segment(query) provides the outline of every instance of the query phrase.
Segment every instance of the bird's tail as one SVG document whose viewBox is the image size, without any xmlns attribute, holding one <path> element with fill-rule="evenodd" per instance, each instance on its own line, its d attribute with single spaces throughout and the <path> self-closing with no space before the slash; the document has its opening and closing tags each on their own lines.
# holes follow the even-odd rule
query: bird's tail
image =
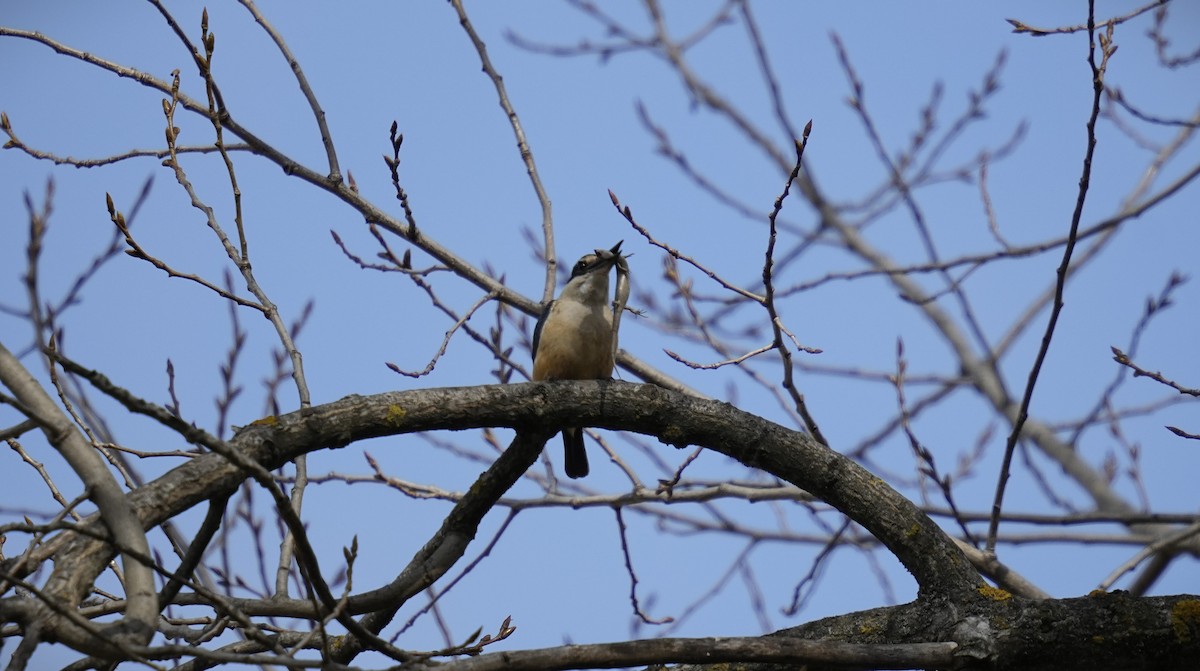
<svg viewBox="0 0 1200 671">
<path fill-rule="evenodd" d="M 589 466 L 584 444 L 584 438 L 581 428 L 564 428 L 562 434 L 564 449 L 564 465 L 567 476 L 573 479 L 585 477 L 589 472 Z"/>
</svg>

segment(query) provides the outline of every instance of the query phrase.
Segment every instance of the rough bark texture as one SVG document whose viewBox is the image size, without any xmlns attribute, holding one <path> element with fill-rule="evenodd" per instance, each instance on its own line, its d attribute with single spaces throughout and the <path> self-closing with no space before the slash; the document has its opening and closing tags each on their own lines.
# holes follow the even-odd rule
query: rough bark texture
<svg viewBox="0 0 1200 671">
<path fill-rule="evenodd" d="M 697 399 L 646 384 L 585 381 L 429 389 L 350 397 L 307 410 L 263 419 L 241 431 L 230 443 L 233 448 L 272 470 L 299 455 L 368 438 L 443 429 L 465 429 L 491 426 L 524 427 L 557 427 L 581 424 L 653 435 L 676 448 L 699 444 L 775 474 L 807 490 L 847 514 L 881 540 L 915 576 L 922 592 L 957 592 L 983 584 L 974 569 L 937 526 L 914 505 L 857 464 L 807 437 L 720 402 Z M 180 466 L 129 495 L 131 504 L 146 527 L 160 523 L 217 494 L 235 488 L 246 476 L 219 454 L 209 454 Z M 40 547 L 33 565 L 71 544 L 57 571 L 98 575 L 109 556 L 98 541 L 64 534 Z"/>
<path fill-rule="evenodd" d="M 818 620 L 773 635 L 880 645 L 954 640 L 960 647 L 956 653 L 964 668 L 1031 671 L 1095 670 L 1099 671 L 1168 670 L 1193 671 L 1200 668 L 1200 597 L 1193 595 L 1134 597 L 1122 592 L 1097 592 L 1083 597 L 1047 600 L 1028 600 L 1010 596 L 1002 590 L 983 588 L 978 598 L 957 601 L 937 599 L 921 600 L 900 606 L 874 609 Z M 744 668 L 779 669 L 779 665 L 748 665 Z"/>
<path fill-rule="evenodd" d="M 645 384 L 585 381 L 420 390 L 351 397 L 300 412 L 265 418 L 241 430 L 227 446 L 271 469 L 303 453 L 339 447 L 365 438 L 437 430 L 506 426 L 543 438 L 568 423 L 645 433 L 674 446 L 701 445 L 785 478 L 841 510 L 877 536 L 910 569 L 921 588 L 917 602 L 825 619 L 773 635 L 809 640 L 885 646 L 953 642 L 957 668 L 1020 669 L 1200 669 L 1200 598 L 1193 596 L 1137 598 L 1117 592 L 1063 600 L 1026 600 L 985 585 L 960 551 L 936 525 L 907 500 L 858 465 L 806 436 L 719 402 L 697 399 Z M 158 524 L 209 498 L 236 488 L 247 476 L 222 455 L 213 453 L 191 460 L 128 495 L 128 503 L 146 527 Z M 94 536 L 63 532 L 39 548 L 24 569 L 10 560 L 0 567 L 6 573 L 21 574 L 54 552 L 56 578 L 91 581 L 114 554 L 102 524 L 94 518 L 81 524 Z M 347 601 L 347 612 L 355 614 L 393 609 L 412 589 L 396 590 L 386 586 L 354 595 Z M 235 601 L 244 613 L 312 617 L 315 606 L 307 600 Z M 472 519 L 480 518 L 490 504 L 474 489 L 457 505 L 483 507 Z M 515 480 L 536 457 L 537 445 L 530 454 L 507 475 Z M 18 618 L 25 610 L 6 600 L 0 610 Z M 743 658 L 763 660 L 787 658 L 777 650 Z M 469 523 L 457 532 L 468 543 L 474 528 Z M 512 447 L 498 462 L 513 461 Z M 692 655 L 677 657 L 674 661 L 696 661 Z M 544 668 L 566 668 L 553 660 Z M 438 540 L 431 552 L 447 548 Z M 889 650 L 880 649 L 880 659 L 888 659 Z"/>
</svg>

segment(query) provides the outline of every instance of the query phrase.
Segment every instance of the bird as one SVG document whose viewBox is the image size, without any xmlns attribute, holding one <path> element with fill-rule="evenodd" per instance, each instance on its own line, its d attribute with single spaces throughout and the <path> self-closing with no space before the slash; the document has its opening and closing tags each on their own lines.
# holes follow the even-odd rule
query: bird
<svg viewBox="0 0 1200 671">
<path fill-rule="evenodd" d="M 532 343 L 534 381 L 610 379 L 614 368 L 615 338 L 612 327 L 613 314 L 609 304 L 609 270 L 621 260 L 620 249 L 623 240 L 609 249 L 597 249 L 579 259 L 572 268 L 571 277 L 556 299 L 546 305 L 535 328 Z M 567 476 L 573 479 L 585 477 L 590 471 L 580 427 L 563 427 L 562 434 L 564 449 L 564 469 Z"/>
</svg>

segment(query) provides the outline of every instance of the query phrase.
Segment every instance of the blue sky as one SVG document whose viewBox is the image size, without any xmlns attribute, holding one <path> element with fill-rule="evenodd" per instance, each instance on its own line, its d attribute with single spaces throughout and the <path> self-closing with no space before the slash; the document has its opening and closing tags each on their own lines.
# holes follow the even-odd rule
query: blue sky
<svg viewBox="0 0 1200 671">
<path fill-rule="evenodd" d="M 1013 34 L 1005 17 L 1044 27 L 1082 23 L 1086 3 L 776 3 L 754 6 L 793 124 L 814 120 L 805 162 L 834 203 L 855 203 L 888 178 L 846 99 L 850 90 L 829 35 L 837 32 L 866 88 L 863 98 L 890 153 L 905 147 L 936 82 L 944 87 L 941 124 L 956 117 L 1002 52 L 1001 88 L 945 156 L 947 166 L 1000 146 L 1024 123 L 1023 141 L 989 170 L 990 194 L 1003 235 L 1016 246 L 1066 234 L 1076 197 L 1091 95 L 1084 33 L 1036 38 Z M 675 73 L 649 54 L 559 58 L 516 48 L 507 35 L 558 46 L 607 40 L 603 30 L 566 3 L 473 3 L 467 7 L 517 109 L 554 207 L 557 250 L 567 264 L 586 251 L 625 239 L 636 288 L 670 299 L 660 278 L 662 257 L 611 208 L 607 189 L 631 206 L 640 224 L 735 282 L 752 286 L 760 273 L 767 228 L 698 191 L 657 149 L 638 117 L 638 104 L 723 188 L 765 215 L 783 185 L 783 175 L 722 118 L 692 103 Z M 405 135 L 400 176 L 424 233 L 538 298 L 544 273 L 520 232 L 538 231 L 542 216 L 491 84 L 447 3 L 262 3 L 260 7 L 288 42 L 325 110 L 343 170 L 351 170 L 362 193 L 393 214 L 400 213 L 382 159 L 393 119 Z M 332 230 L 365 258 L 375 251 L 358 214 L 261 158 L 236 155 L 251 254 L 260 282 L 290 321 L 312 300 L 315 312 L 300 338 L 314 403 L 394 389 L 491 383 L 486 354 L 458 336 L 433 374 L 418 380 L 397 376 L 384 362 L 419 370 L 436 351 L 450 323 L 404 278 L 359 270 L 331 242 Z M 514 614 L 519 648 L 629 636 L 628 590 L 610 510 L 523 511 L 479 572 L 447 597 L 445 614 L 458 637 Z M 27 193 L 39 204 L 50 176 L 56 191 L 41 271 L 44 300 L 55 301 L 112 236 L 104 193 L 126 212 L 149 178 L 152 192 L 133 225 L 140 244 L 181 269 L 218 281 L 230 264 L 169 171 L 151 157 L 93 170 L 61 167 L 0 151 L 0 305 L 23 308 Z M 62 319 L 72 355 L 153 401 L 167 401 L 165 361 L 172 360 L 184 415 L 209 427 L 231 330 L 227 305 L 205 290 L 124 256 L 105 266 Z M 1148 297 L 1161 291 L 1172 271 L 1195 275 L 1199 204 L 1194 184 L 1118 232 L 1117 239 L 1070 283 L 1062 319 L 1034 399 L 1032 415 L 1050 423 L 1078 418 L 1117 373 L 1108 347 L 1125 347 Z M 11 36 L 0 40 L 0 103 L 23 142 L 43 150 L 84 159 L 163 145 L 162 95 Z M 812 364 L 894 371 L 897 337 L 904 340 L 911 375 L 953 370 L 948 351 L 923 318 L 880 279 L 829 282 L 785 302 L 783 317 L 802 342 L 824 350 Z M 320 169 L 325 157 L 315 124 L 285 61 L 239 3 L 207 6 L 217 45 L 214 70 L 234 118 L 300 162 Z M 183 91 L 204 96 L 188 56 L 148 3 L 10 2 L 0 8 L 0 25 L 40 31 L 67 44 L 163 78 L 180 68 Z M 305 515 L 326 564 L 335 567 L 354 533 L 362 546 L 361 586 L 383 582 L 424 540 L 447 506 L 409 500 L 379 486 L 331 484 L 312 488 Z M 791 619 L 778 613 L 819 547 L 766 542 L 754 551 L 772 628 L 885 602 L 874 576 L 885 573 L 900 601 L 913 596 L 912 583 L 887 555 L 873 568 L 858 552 L 838 550 L 809 608 Z M 724 571 L 743 546 L 715 534 L 663 535 L 646 523 L 633 536 L 643 600 L 652 599 L 651 615 L 677 615 Z M 1125 439 L 1139 445 L 1147 495 L 1156 511 L 1196 512 L 1196 446 L 1166 433 L 1164 423 L 1199 432 L 1194 402 L 1124 422 Z M 1155 64 L 1148 15 L 1118 27 L 1109 80 L 1140 108 L 1170 119 L 1196 114 L 1197 68 L 1166 71 Z M 693 69 L 786 148 L 741 26 L 724 26 L 687 54 Z M 894 388 L 816 374 L 800 376 L 802 389 L 835 448 L 849 451 L 895 412 Z M 398 478 L 464 491 L 480 468 L 407 436 L 313 456 L 311 472 L 366 473 L 364 447 Z M 1137 548 L 1039 544 L 1006 546 L 1000 557 L 1057 597 L 1090 591 Z M 775 402 L 735 371 L 693 372 L 668 359 L 664 347 L 707 362 L 716 356 L 655 329 L 652 315 L 624 323 L 622 346 L 650 364 L 716 397 L 736 383 L 738 406 L 788 424 Z M 985 268 L 965 280 L 992 342 L 1052 282 L 1062 249 Z M 1199 288 L 1193 278 L 1145 334 L 1138 363 L 1196 387 Z M 995 249 L 976 185 L 946 181 L 918 193 L 943 257 Z M 1103 119 L 1083 227 L 1114 214 L 1150 165 L 1151 154 Z M 947 469 L 973 448 L 992 420 L 977 396 L 962 393 L 916 421 L 915 430 Z M 246 310 L 239 316 L 249 338 L 237 375 L 245 391 L 232 410 L 234 425 L 260 417 L 274 336 L 266 322 Z M 734 584 L 673 634 L 730 635 L 759 632 L 745 592 Z M 0 455 L 0 512 L 54 510 L 44 487 L 12 452 Z M 924 258 L 908 221 L 898 209 L 867 229 L 872 241 L 901 263 Z M 233 228 L 228 183 L 216 158 L 191 156 L 183 164 L 229 230 Z M 998 427 L 957 502 L 982 511 L 991 500 L 1005 427 Z M 810 252 L 780 280 L 785 286 L 862 266 L 837 249 Z M 1019 390 L 1046 322 L 1043 310 L 1001 365 L 1008 383 Z M 121 441 L 142 450 L 181 447 L 155 425 L 113 417 Z M 1013 511 L 1049 510 L 1027 466 L 1019 459 L 1006 503 Z M 1173 2 L 1169 35 L 1174 53 L 1193 51 L 1200 8 Z M 873 452 L 874 464 L 908 477 L 915 461 L 900 435 Z M 1158 593 L 1196 592 L 1200 564 L 1180 558 L 1155 589 Z M 1117 438 L 1093 428 L 1081 444 L 1094 465 L 1113 452 L 1122 469 L 1131 465 Z M 591 444 L 593 472 L 585 486 L 608 494 L 629 486 Z M 666 3 L 672 35 L 684 35 L 710 15 L 696 4 Z M 479 298 L 475 287 L 435 274 L 439 296 L 461 311 Z M 0 339 L 16 352 L 32 342 L 28 324 L 0 313 Z M 1156 174 L 1154 192 L 1197 164 L 1194 142 Z M 1166 389 L 1142 379 L 1126 383 L 1119 401 L 1133 405 L 1165 397 Z M 79 486 L 43 444 L 26 438 L 70 498 Z M 1089 501 L 1042 458 L 1036 462 L 1063 497 L 1085 511 Z M 183 143 L 211 143 L 208 121 L 190 114 L 177 120 Z M 702 457 L 694 478 L 743 477 L 721 457 Z M 195 40 L 202 4 L 178 1 L 170 7 Z M 400 646 L 440 647 L 427 617 Z M 782 214 L 792 225 L 813 226 L 812 208 L 793 198 Z M 640 3 L 613 3 L 613 14 L 645 31 Z M 1136 125 L 1149 140 L 1165 143 L 1179 129 Z M 628 458 L 651 484 L 660 474 L 633 449 Z M 731 515 L 763 523 L 760 505 L 731 507 Z M 1100 2 L 1101 16 L 1127 13 L 1138 3 Z M 1119 476 L 1115 488 L 1137 505 L 1136 482 Z M 659 456 L 675 466 L 685 455 L 657 445 Z M 698 292 L 716 294 L 716 287 L 691 270 Z M 471 323 L 485 331 L 495 313 L 484 309 Z M 138 464 L 149 475 L 171 466 L 160 460 Z M 756 369 L 776 381 L 777 367 L 763 360 Z M 0 427 L 14 423 L 15 413 L 0 406 Z M 501 521 L 498 514 L 478 536 L 482 543 Z M 446 437 L 479 448 L 476 435 Z M 285 386 L 283 407 L 296 407 Z"/>
</svg>

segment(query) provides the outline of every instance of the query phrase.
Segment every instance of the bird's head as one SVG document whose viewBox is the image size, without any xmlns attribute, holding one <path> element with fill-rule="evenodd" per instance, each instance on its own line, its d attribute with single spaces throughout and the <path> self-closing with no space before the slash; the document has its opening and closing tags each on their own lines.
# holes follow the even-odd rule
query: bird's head
<svg viewBox="0 0 1200 671">
<path fill-rule="evenodd" d="M 571 277 L 563 294 L 575 298 L 607 302 L 609 270 L 621 260 L 620 248 L 623 241 L 620 241 L 610 249 L 597 249 L 579 259 L 572 268 Z"/>
<path fill-rule="evenodd" d="M 620 249 L 623 239 L 609 249 L 597 249 L 592 253 L 587 254 L 580 258 L 572 268 L 571 280 L 586 275 L 597 273 L 607 276 L 608 271 L 620 258 Z"/>
</svg>

